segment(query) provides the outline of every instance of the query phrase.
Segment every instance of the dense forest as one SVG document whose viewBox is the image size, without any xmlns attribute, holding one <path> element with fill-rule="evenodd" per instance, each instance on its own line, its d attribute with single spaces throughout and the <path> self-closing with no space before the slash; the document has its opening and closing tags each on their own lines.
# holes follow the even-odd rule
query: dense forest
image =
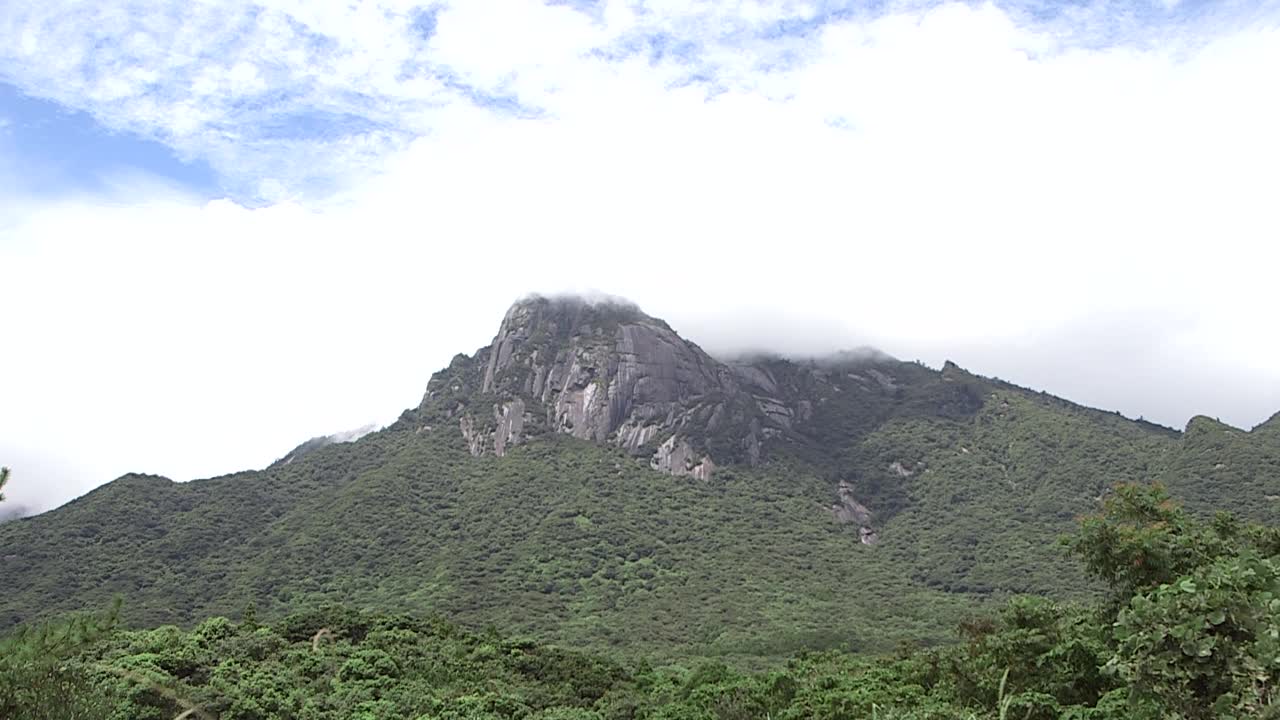
<svg viewBox="0 0 1280 720">
<path fill-rule="evenodd" d="M 144 473 L 125 475 L 53 511 L 0 524 L 0 719 L 15 718 L 875 718 L 1240 718 L 1268 716 L 1280 661 L 1280 598 L 1276 572 L 1280 518 L 1280 414 L 1248 431 L 1196 416 L 1180 431 L 1081 406 L 947 364 L 939 370 L 868 351 L 804 361 L 767 357 L 719 361 L 634 307 L 532 299 L 512 306 L 493 344 L 433 375 L 421 403 L 390 426 L 350 442 L 309 440 L 267 468 L 183 483 Z"/>
<path fill-rule="evenodd" d="M 660 663 L 564 649 L 491 629 L 469 631 L 438 617 L 372 612 L 332 605 L 300 609 L 272 623 L 261 622 L 251 607 L 233 618 L 211 617 L 186 630 L 171 626 L 134 631 L 118 627 L 118 609 L 26 627 L 5 641 L 0 656 L 0 718 L 156 720 L 174 718 L 304 719 L 353 718 L 604 720 L 610 718 L 962 719 L 1280 718 L 1280 531 L 1218 515 L 1202 523 L 1172 503 L 1159 486 L 1126 485 L 1109 495 L 1102 514 L 1084 519 L 1062 546 L 1105 591 L 1091 603 L 1064 604 L 1038 597 L 1016 597 L 990 615 L 975 614 L 956 628 L 955 642 L 935 649 L 906 645 L 891 653 L 805 652 L 755 672 L 714 661 Z"/>
<path fill-rule="evenodd" d="M 1058 600 L 1087 600 L 1102 590 L 1054 545 L 1113 483 L 1158 479 L 1195 515 L 1209 518 L 1216 507 L 1274 525 L 1280 474 L 1280 433 L 1238 431 L 1201 418 L 1179 436 L 1033 393 L 996 389 L 972 419 L 899 416 L 870 433 L 835 464 L 859 469 L 842 476 L 804 457 L 783 456 L 759 467 L 728 467 L 709 483 L 662 475 L 611 447 L 554 435 L 519 446 L 503 457 L 472 457 L 455 433 L 395 428 L 317 451 L 287 466 L 186 483 L 137 474 L 114 481 L 56 511 L 0 525 L 0 629 L 125 598 L 124 619 L 131 625 L 191 624 L 254 604 L 264 618 L 277 618 L 300 606 L 335 603 L 389 612 L 438 613 L 471 627 L 493 626 L 567 647 L 656 657 L 686 656 L 691 646 L 705 657 L 748 666 L 812 648 L 884 653 L 905 643 L 947 643 L 958 621 L 1019 594 L 1038 594 Z M 873 513 L 879 544 L 863 545 L 855 528 L 832 520 L 838 480 L 846 476 Z"/>
</svg>

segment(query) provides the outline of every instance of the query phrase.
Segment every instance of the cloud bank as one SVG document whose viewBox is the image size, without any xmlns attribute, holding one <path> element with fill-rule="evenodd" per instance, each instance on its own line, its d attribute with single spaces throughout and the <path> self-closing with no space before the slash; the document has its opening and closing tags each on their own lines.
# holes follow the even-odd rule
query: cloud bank
<svg viewBox="0 0 1280 720">
<path fill-rule="evenodd" d="M 105 128 L 158 140 L 220 172 L 230 198 L 207 203 L 176 190 L 122 183 L 106 192 L 0 205 L 0 248 L 11 305 L 3 321 L 11 352 L 0 388 L 0 451 L 32 457 L 9 493 L 31 492 L 45 507 L 125 471 L 146 470 L 184 479 L 265 464 L 302 439 L 397 416 L 452 354 L 488 343 L 507 304 L 527 292 L 600 291 L 630 298 L 713 352 L 765 349 L 808 355 L 868 344 L 938 366 L 944 360 L 1099 406 L 1177 426 L 1197 412 L 1249 427 L 1280 408 L 1280 335 L 1270 331 L 1279 236 L 1280 96 L 1269 90 L 1280 67 L 1280 14 L 1275 3 L 1018 3 L 580 2 L 357 3 L 335 10 L 278 0 L 250 5 L 198 3 L 179 13 L 168 3 L 83 8 L 35 2 L 0 11 L 0 77 L 21 89 L 91 114 Z"/>
</svg>

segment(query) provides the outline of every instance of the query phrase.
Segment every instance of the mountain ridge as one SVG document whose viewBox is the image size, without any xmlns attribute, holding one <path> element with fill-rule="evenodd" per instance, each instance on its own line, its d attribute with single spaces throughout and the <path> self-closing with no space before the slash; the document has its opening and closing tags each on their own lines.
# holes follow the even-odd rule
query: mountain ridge
<svg viewBox="0 0 1280 720">
<path fill-rule="evenodd" d="M 1021 592 L 1073 599 L 1097 590 L 1057 549 L 1056 539 L 1120 482 L 1161 481 L 1195 513 L 1227 508 L 1251 519 L 1274 522 L 1280 514 L 1280 436 L 1197 421 L 1186 434 L 977 375 L 948 362 L 939 370 L 870 353 L 826 363 L 760 356 L 740 365 L 712 358 L 636 309 L 548 311 L 540 320 L 507 322 L 495 344 L 454 359 L 431 379 L 421 402 L 390 426 L 349 443 L 329 444 L 269 468 L 183 483 L 129 474 L 49 513 L 0 525 L 0 628 L 124 596 L 126 618 L 144 624 L 184 623 L 253 606 L 269 617 L 309 603 L 337 601 L 397 610 L 442 612 L 472 626 L 492 623 L 575 647 L 607 647 L 676 655 L 693 643 L 715 657 L 772 657 L 800 648 L 891 649 L 897 642 L 947 642 L 956 623 L 981 606 Z M 653 458 L 672 437 L 693 451 L 665 468 Z"/>
<path fill-rule="evenodd" d="M 268 467 L 287 465 L 314 451 L 326 446 L 339 443 L 352 442 L 381 428 L 376 424 L 368 424 L 355 429 L 327 435 L 313 437 L 301 443 L 273 463 Z"/>
</svg>

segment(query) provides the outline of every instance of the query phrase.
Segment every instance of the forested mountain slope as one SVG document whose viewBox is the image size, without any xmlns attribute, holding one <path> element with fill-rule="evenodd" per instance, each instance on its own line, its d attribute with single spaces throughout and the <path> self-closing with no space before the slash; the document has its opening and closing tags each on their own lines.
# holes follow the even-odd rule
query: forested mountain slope
<svg viewBox="0 0 1280 720">
<path fill-rule="evenodd" d="M 494 631 L 469 632 L 436 618 L 391 615 L 328 605 L 299 607 L 266 625 L 247 610 L 237 619 L 207 618 L 188 631 L 172 626 L 122 632 L 115 609 L 36 626 L 0 640 L 0 716 L 8 718 L 168 720 L 173 717 L 252 720 L 416 718 L 422 720 L 625 720 L 675 718 L 830 720 L 933 720 L 1022 718 L 1026 720 L 1238 720 L 1276 717 L 1280 624 L 1275 597 L 1280 591 L 1280 530 L 1240 522 L 1220 514 L 1210 523 L 1191 520 L 1160 488 L 1125 484 L 1106 497 L 1103 511 L 1085 519 L 1065 544 L 1103 591 L 1094 603 L 1063 604 L 1032 596 L 1017 596 L 999 611 L 969 619 L 957 628 L 956 642 L 939 648 L 901 647 L 892 656 L 809 651 L 751 674 L 716 661 L 697 660 L 695 644 L 676 662 L 579 653 Z"/>
<path fill-rule="evenodd" d="M 513 306 L 492 346 L 458 358 L 432 378 L 423 401 L 392 426 L 350 443 L 323 446 L 265 470 L 179 484 L 155 476 L 126 475 L 53 512 L 0 525 L 0 627 L 125 597 L 125 619 L 148 625 L 235 614 L 252 605 L 265 618 L 325 599 L 379 610 L 438 611 L 471 625 L 491 624 L 571 646 L 669 655 L 776 656 L 801 648 L 887 649 L 904 640 L 942 643 L 975 607 L 1020 592 L 1074 598 L 1096 591 L 1055 542 L 1117 482 L 1161 481 L 1195 513 L 1219 508 L 1274 525 L 1280 512 L 1280 419 L 1246 432 L 1197 417 L 1183 433 L 1080 406 L 948 366 L 940 371 L 867 352 L 802 363 L 772 357 L 722 363 L 631 306 L 534 299 Z"/>
</svg>

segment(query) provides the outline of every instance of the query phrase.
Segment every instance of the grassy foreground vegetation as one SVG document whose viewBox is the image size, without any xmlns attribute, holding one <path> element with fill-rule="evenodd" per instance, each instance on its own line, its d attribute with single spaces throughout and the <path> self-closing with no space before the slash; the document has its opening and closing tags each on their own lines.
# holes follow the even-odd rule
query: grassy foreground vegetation
<svg viewBox="0 0 1280 720">
<path fill-rule="evenodd" d="M 735 720 L 739 718 L 940 720 L 945 718 L 1115 720 L 1280 718 L 1280 531 L 1220 515 L 1203 522 L 1174 506 L 1159 487 L 1122 485 L 1108 496 L 1102 514 L 1086 519 L 1064 544 L 1104 592 L 1090 603 L 1065 604 L 1038 597 L 1014 597 L 997 614 L 974 616 L 960 626 L 958 643 L 874 656 L 836 651 L 808 652 L 754 673 L 709 661 L 661 663 L 564 649 L 525 639 L 463 629 L 442 620 L 329 605 L 301 610 L 266 625 L 249 612 L 206 619 L 187 631 L 170 625 L 147 630 L 121 630 L 114 613 L 31 627 L 6 641 L 0 653 L 0 717 L 140 719 L 185 717 L 312 720 L 350 718 L 602 720 L 620 718 Z"/>
</svg>

